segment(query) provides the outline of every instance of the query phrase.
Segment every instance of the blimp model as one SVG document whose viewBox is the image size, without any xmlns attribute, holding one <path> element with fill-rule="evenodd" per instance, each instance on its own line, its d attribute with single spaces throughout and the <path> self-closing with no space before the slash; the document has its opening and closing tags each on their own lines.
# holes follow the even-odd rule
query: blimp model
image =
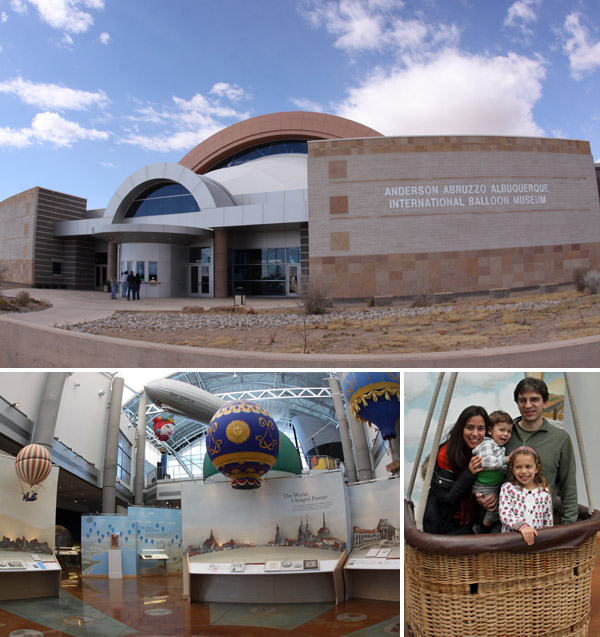
<svg viewBox="0 0 600 637">
<path fill-rule="evenodd" d="M 210 393 L 187 383 L 170 379 L 159 379 L 148 382 L 144 387 L 147 397 L 155 404 L 170 412 L 204 423 L 209 423 L 214 415 L 227 402 Z"/>
</svg>

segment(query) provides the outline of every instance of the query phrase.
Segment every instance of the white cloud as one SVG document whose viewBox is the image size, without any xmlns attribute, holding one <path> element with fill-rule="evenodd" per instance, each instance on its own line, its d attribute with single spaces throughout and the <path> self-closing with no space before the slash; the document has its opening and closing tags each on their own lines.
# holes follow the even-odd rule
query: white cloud
<svg viewBox="0 0 600 637">
<path fill-rule="evenodd" d="M 228 124 L 222 120 L 243 120 L 250 116 L 248 112 L 242 112 L 227 104 L 222 104 L 220 97 L 236 102 L 242 99 L 250 99 L 251 95 L 236 85 L 231 85 L 223 82 L 215 84 L 206 96 L 198 93 L 188 100 L 176 96 L 172 96 L 172 104 L 158 109 L 154 105 L 139 103 L 129 120 L 136 122 L 136 130 L 124 135 L 119 142 L 158 152 L 183 151 L 189 150 Z M 157 133 L 144 133 L 139 130 L 144 125 L 156 125 L 166 129 Z"/>
<path fill-rule="evenodd" d="M 0 12 L 0 23 L 4 23 L 8 20 L 8 16 L 4 10 L 1 14 Z"/>
<path fill-rule="evenodd" d="M 564 50 L 569 59 L 571 74 L 574 79 L 581 79 L 586 73 L 590 73 L 596 70 L 600 65 L 600 41 L 592 42 L 591 37 L 587 28 L 581 24 L 583 17 L 580 13 L 575 12 L 568 15 L 564 23 L 565 37 Z"/>
<path fill-rule="evenodd" d="M 532 110 L 542 93 L 542 81 L 545 76 L 544 61 L 540 58 L 531 59 L 513 54 L 495 57 L 471 56 L 454 49 L 447 49 L 431 60 L 411 63 L 404 67 L 395 67 L 390 70 L 377 69 L 359 86 L 348 89 L 348 97 L 335 108 L 336 114 L 363 123 L 387 135 L 487 134 L 540 136 L 543 132 L 534 121 Z"/>
<path fill-rule="evenodd" d="M 51 27 L 73 33 L 84 33 L 93 25 L 94 21 L 90 10 L 104 10 L 104 0 L 11 0 L 11 8 L 15 11 L 22 14 L 27 13 L 28 3 L 36 8 L 41 19 Z"/>
<path fill-rule="evenodd" d="M 102 44 L 106 45 L 109 43 L 110 39 L 110 34 L 109 34 L 105 32 L 103 33 L 101 33 L 98 39 Z"/>
<path fill-rule="evenodd" d="M 526 25 L 537 20 L 537 15 L 535 11 L 541 4 L 541 0 L 518 0 L 509 7 L 507 15 L 504 22 L 504 26 L 519 28 L 523 35 L 529 35 L 533 32 Z"/>
<path fill-rule="evenodd" d="M 380 51 L 391 48 L 400 53 L 423 54 L 432 47 L 455 45 L 458 41 L 459 30 L 453 25 L 437 24 L 429 24 L 419 17 L 405 20 L 400 14 L 404 8 L 404 3 L 387 0 L 340 0 L 324 2 L 313 0 L 305 4 L 301 10 L 305 18 L 316 28 L 323 26 L 328 32 L 336 37 L 335 46 L 350 53 L 356 53 L 362 51 Z"/>
<path fill-rule="evenodd" d="M 209 93 L 221 97 L 225 97 L 230 100 L 236 102 L 240 101 L 242 99 L 249 99 L 253 96 L 237 85 L 233 85 L 223 82 L 214 84 Z"/>
<path fill-rule="evenodd" d="M 151 151 L 163 152 L 180 151 L 189 151 L 208 137 L 218 131 L 222 127 L 201 129 L 194 131 L 181 131 L 170 134 L 149 135 L 131 134 L 121 139 L 120 143 L 136 146 Z"/>
<path fill-rule="evenodd" d="M 64 87 L 54 84 L 34 83 L 18 77 L 14 79 L 0 83 L 0 93 L 13 94 L 20 98 L 24 103 L 43 108 L 50 108 L 60 110 L 86 110 L 91 106 L 103 107 L 110 103 L 104 91 L 90 92 Z"/>
<path fill-rule="evenodd" d="M 26 14 L 28 10 L 25 0 L 11 0 L 10 4 L 13 11 L 14 11 L 20 14 Z"/>
<path fill-rule="evenodd" d="M 40 144 L 48 143 L 56 147 L 69 147 L 74 143 L 87 139 L 105 141 L 109 138 L 109 133 L 92 129 L 86 129 L 77 123 L 65 119 L 56 113 L 44 112 L 36 115 L 29 128 L 13 129 L 6 127 L 0 128 L 0 147 L 10 147 L 23 148 L 36 143 Z"/>
<path fill-rule="evenodd" d="M 320 103 L 304 98 L 290 98 L 290 102 L 292 103 L 300 109 L 305 111 L 318 112 L 324 112 L 324 107 Z"/>
</svg>

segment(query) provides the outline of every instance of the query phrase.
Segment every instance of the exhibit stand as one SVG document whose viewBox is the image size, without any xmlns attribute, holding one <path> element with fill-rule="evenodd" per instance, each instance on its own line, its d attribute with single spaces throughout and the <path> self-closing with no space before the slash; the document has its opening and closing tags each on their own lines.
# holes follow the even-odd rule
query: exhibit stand
<svg viewBox="0 0 600 637">
<path fill-rule="evenodd" d="M 190 602 L 228 602 L 232 599 L 242 603 L 280 603 L 323 602 L 330 601 L 338 604 L 344 600 L 343 566 L 347 555 L 345 551 L 341 554 L 330 552 L 326 559 L 321 558 L 326 551 L 316 552 L 310 557 L 295 557 L 293 550 L 286 555 L 285 550 L 272 549 L 265 551 L 262 557 L 254 555 L 252 563 L 239 560 L 227 560 L 226 552 L 209 556 L 187 556 L 187 569 L 189 580 Z"/>
<path fill-rule="evenodd" d="M 158 562 L 162 566 L 164 570 L 164 574 L 167 575 L 167 563 L 170 557 L 165 553 L 158 552 L 149 550 L 145 552 L 145 550 L 138 554 L 138 576 L 141 572 L 141 563 L 147 563 Z"/>
<path fill-rule="evenodd" d="M 60 588 L 61 567 L 53 554 L 44 554 L 40 555 L 23 552 L 11 551 L 0 551 L 0 600 L 11 600 L 58 596 Z"/>
<path fill-rule="evenodd" d="M 357 549 L 352 552 L 344 568 L 344 577 L 346 592 L 346 599 L 358 598 L 400 602 L 400 574 L 401 562 L 398 545 L 390 548 Z"/>
<path fill-rule="evenodd" d="M 108 575 L 109 579 L 123 579 L 122 559 L 122 555 L 121 550 L 117 549 L 112 549 L 108 551 Z"/>
</svg>

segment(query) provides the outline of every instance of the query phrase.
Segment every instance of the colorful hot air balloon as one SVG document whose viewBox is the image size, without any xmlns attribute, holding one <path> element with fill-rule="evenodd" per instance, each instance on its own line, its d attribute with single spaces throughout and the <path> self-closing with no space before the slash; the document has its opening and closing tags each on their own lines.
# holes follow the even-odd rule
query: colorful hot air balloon
<svg viewBox="0 0 600 637">
<path fill-rule="evenodd" d="M 173 419 L 169 417 L 158 416 L 153 419 L 154 427 L 153 425 L 153 430 L 159 440 L 164 442 L 169 440 L 173 433 L 175 428 L 175 424 Z"/>
<path fill-rule="evenodd" d="M 400 418 L 400 372 L 353 372 L 342 374 L 342 389 L 355 417 L 361 421 L 377 426 L 384 439 L 396 438 L 396 426 Z"/>
<path fill-rule="evenodd" d="M 236 489 L 257 489 L 262 484 L 260 479 L 275 463 L 278 457 L 280 445 L 280 433 L 272 417 L 259 405 L 251 401 L 240 400 L 227 403 L 216 412 L 210 422 L 206 436 L 208 453 L 217 470 L 232 480 L 232 487 Z"/>
<path fill-rule="evenodd" d="M 17 455 L 15 469 L 20 482 L 29 485 L 32 491 L 26 491 L 23 488 L 23 499 L 27 501 L 32 501 L 37 499 L 37 494 L 35 487 L 40 485 L 49 475 L 52 467 L 51 456 L 49 451 L 41 445 L 37 444 L 30 444 L 22 449 Z"/>
</svg>

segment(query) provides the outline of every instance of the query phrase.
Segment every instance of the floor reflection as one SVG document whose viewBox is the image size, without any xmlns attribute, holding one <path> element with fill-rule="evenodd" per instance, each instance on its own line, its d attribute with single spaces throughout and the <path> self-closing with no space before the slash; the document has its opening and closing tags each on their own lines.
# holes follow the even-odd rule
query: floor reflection
<svg viewBox="0 0 600 637">
<path fill-rule="evenodd" d="M 61 597 L 0 602 L 0 635 L 19 637 L 74 635 L 95 635 L 103 637 L 117 637 L 121 635 L 171 636 L 192 635 L 208 635 L 258 637 L 293 635 L 340 637 L 344 635 L 367 637 L 400 633 L 399 604 L 372 600 L 351 600 L 336 606 L 332 603 L 314 604 L 236 604 L 233 599 L 230 604 L 190 603 L 182 599 L 182 576 L 154 576 L 118 580 L 82 578 L 76 569 L 67 569 L 62 572 Z"/>
</svg>

